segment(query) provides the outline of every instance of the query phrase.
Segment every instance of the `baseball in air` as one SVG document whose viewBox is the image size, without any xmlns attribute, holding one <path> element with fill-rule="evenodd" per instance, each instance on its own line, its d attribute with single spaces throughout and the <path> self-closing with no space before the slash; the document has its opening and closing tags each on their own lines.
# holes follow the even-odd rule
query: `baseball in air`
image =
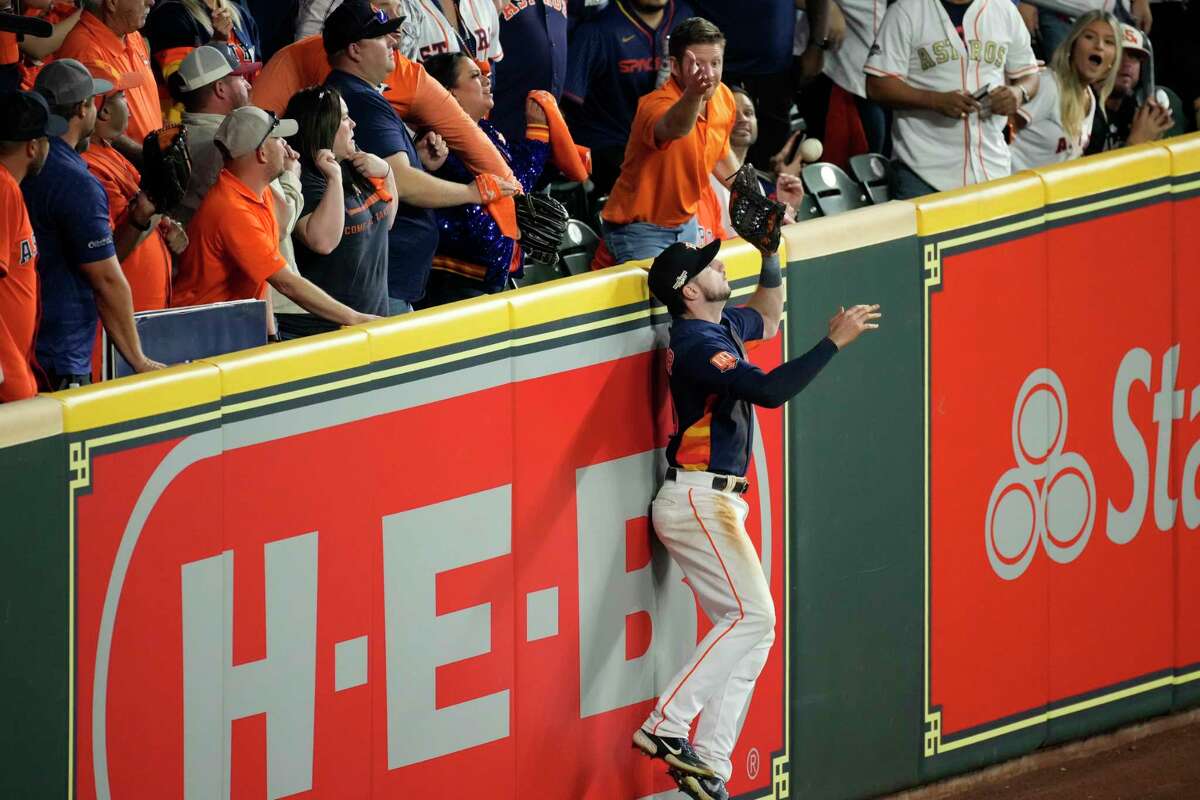
<svg viewBox="0 0 1200 800">
<path fill-rule="evenodd" d="M 803 161 L 807 163 L 815 162 L 819 160 L 823 152 L 823 146 L 819 139 L 808 138 L 804 140 L 800 146 L 800 151 Z"/>
<path fill-rule="evenodd" d="M 1169 97 L 1163 89 L 1158 88 L 1155 93 L 1155 102 L 1165 110 L 1170 110 L 1170 104 Z"/>
</svg>

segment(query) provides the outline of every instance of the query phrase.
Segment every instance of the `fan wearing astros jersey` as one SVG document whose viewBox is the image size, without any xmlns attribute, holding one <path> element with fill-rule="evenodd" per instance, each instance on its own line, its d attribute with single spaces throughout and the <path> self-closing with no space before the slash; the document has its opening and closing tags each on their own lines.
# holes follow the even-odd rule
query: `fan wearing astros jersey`
<svg viewBox="0 0 1200 800">
<path fill-rule="evenodd" d="M 1038 87 L 1038 63 L 1031 48 L 1029 32 L 1012 2 L 1001 0 L 898 0 L 887 12 L 865 66 L 867 97 L 893 109 L 894 196 L 903 199 L 987 181 L 1011 175 L 1011 157 L 1003 134 L 1009 116 L 1035 97 Z"/>
<path fill-rule="evenodd" d="M 747 360 L 745 342 L 776 335 L 783 308 L 782 278 L 778 254 L 764 254 L 758 288 L 745 306 L 726 308 L 731 291 L 716 241 L 702 248 L 681 242 L 670 245 L 654 260 L 647 278 L 651 291 L 673 315 L 666 369 L 677 427 L 667 446 L 668 471 L 651 509 L 655 534 L 683 571 L 713 627 L 674 677 L 633 739 L 634 746 L 653 758 L 663 759 L 680 789 L 697 800 L 727 800 L 726 782 L 732 774 L 731 756 L 747 704 L 774 641 L 775 609 L 761 563 L 744 526 L 749 507 L 742 497 L 749 487 L 746 475 L 753 438 L 753 404 L 777 408 L 804 388 L 834 356 L 866 330 L 878 328 L 879 305 L 858 305 L 834 315 L 827 334 L 810 351 L 766 373 Z M 700 715 L 694 746 L 687 738 L 696 715 Z"/>
</svg>

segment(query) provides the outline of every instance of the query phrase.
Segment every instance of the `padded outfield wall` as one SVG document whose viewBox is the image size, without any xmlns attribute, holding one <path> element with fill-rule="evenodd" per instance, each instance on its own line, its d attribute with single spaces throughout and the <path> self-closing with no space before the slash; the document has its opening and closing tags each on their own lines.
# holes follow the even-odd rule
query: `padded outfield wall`
<svg viewBox="0 0 1200 800">
<path fill-rule="evenodd" d="M 647 515 L 671 421 L 661 376 L 665 315 L 649 302 L 642 270 L 622 268 L 0 408 L 0 574 L 1 796 L 103 798 L 456 797 L 484 781 L 493 797 L 626 798 L 669 796 L 665 776 L 627 748 L 628 735 L 708 623 L 649 531 Z M 958 192 L 807 222 L 787 230 L 789 312 L 783 335 L 751 353 L 766 368 L 813 345 L 838 304 L 882 302 L 886 325 L 837 358 L 786 411 L 759 411 L 749 526 L 780 609 L 778 641 L 744 724 L 730 788 L 740 798 L 858 798 L 921 783 L 1195 703 L 1200 697 L 1200 321 L 1200 137 L 1119 152 Z M 758 259 L 742 244 L 723 249 L 738 296 L 752 291 Z"/>
</svg>

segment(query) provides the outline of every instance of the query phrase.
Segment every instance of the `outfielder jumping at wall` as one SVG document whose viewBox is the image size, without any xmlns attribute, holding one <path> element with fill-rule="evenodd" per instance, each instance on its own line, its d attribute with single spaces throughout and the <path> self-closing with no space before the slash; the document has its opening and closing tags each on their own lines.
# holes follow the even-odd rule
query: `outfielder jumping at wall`
<svg viewBox="0 0 1200 800">
<path fill-rule="evenodd" d="M 653 526 L 661 542 L 683 570 L 713 626 L 662 694 L 644 725 L 633 734 L 633 745 L 652 757 L 664 759 L 682 791 L 697 800 L 727 800 L 725 784 L 732 772 L 730 758 L 744 711 L 774 641 L 775 609 L 761 562 L 744 526 L 748 508 L 741 495 L 749 489 L 745 476 L 751 452 L 753 418 L 751 404 L 776 408 L 803 390 L 833 356 L 867 330 L 878 328 L 879 305 L 858 305 L 839 311 L 829 323 L 829 332 L 810 351 L 766 373 L 747 361 L 744 341 L 775 337 L 783 308 L 782 274 L 777 253 L 764 254 L 758 288 L 745 306 L 726 308 L 731 291 L 716 241 L 701 249 L 682 243 L 672 244 L 654 260 L 649 273 L 649 289 L 672 313 L 667 369 L 677 428 L 667 447 L 669 470 L 652 506 Z M 700 714 L 694 748 L 688 739 L 691 723 Z"/>
</svg>

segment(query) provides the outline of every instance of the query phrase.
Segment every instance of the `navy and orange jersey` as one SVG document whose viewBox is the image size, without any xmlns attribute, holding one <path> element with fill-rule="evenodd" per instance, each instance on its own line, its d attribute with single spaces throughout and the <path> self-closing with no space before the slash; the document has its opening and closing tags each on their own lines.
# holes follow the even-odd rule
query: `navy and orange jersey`
<svg viewBox="0 0 1200 800">
<path fill-rule="evenodd" d="M 745 371 L 762 372 L 746 359 L 744 342 L 763 338 L 764 321 L 757 311 L 743 306 L 724 309 L 720 324 L 694 319 L 676 318 L 672 324 L 666 364 L 677 428 L 667 446 L 667 458 L 671 466 L 685 470 L 698 470 L 744 477 L 748 466 L 753 436 L 753 420 L 751 402 L 735 395 L 734 385 Z"/>
<path fill-rule="evenodd" d="M 614 0 L 605 9 L 576 28 L 570 43 L 566 80 L 563 97 L 574 102 L 565 105 L 577 141 L 592 148 L 623 147 L 628 139 L 639 98 L 651 91 L 668 76 L 667 38 L 677 25 L 692 15 L 691 7 L 681 0 L 668 0 L 662 19 L 657 28 L 650 28 L 633 10 L 628 0 Z"/>
</svg>

